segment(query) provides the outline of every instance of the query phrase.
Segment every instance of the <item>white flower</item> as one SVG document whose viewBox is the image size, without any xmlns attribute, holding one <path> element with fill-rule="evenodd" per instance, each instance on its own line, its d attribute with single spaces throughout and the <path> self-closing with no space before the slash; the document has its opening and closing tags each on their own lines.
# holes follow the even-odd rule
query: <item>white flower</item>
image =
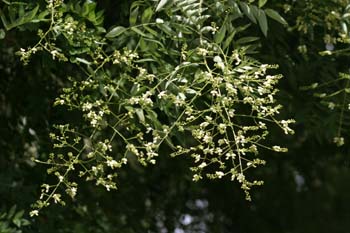
<svg viewBox="0 0 350 233">
<path fill-rule="evenodd" d="M 328 104 L 328 108 L 332 110 L 334 110 L 335 106 L 336 105 L 332 102 L 329 102 Z"/>
<path fill-rule="evenodd" d="M 343 145 L 344 145 L 345 141 L 344 143 L 344 138 L 342 137 L 334 137 L 333 142 L 339 147 Z"/>
<path fill-rule="evenodd" d="M 220 56 L 215 56 L 213 60 L 214 62 L 218 63 L 222 62 L 222 60 Z"/>
<path fill-rule="evenodd" d="M 45 192 L 48 193 L 50 188 L 51 187 L 47 184 L 45 184 L 44 183 L 43 188 L 45 188 Z"/>
<path fill-rule="evenodd" d="M 201 169 L 202 169 L 207 166 L 206 162 L 202 162 L 198 167 Z"/>
<path fill-rule="evenodd" d="M 162 91 L 158 94 L 158 98 L 161 99 L 166 96 L 166 91 Z"/>
<path fill-rule="evenodd" d="M 82 107 L 83 111 L 87 111 L 91 109 L 92 108 L 92 104 L 88 102 L 86 103 L 84 103 Z"/>
<path fill-rule="evenodd" d="M 56 50 L 52 50 L 51 53 L 53 61 L 54 59 L 55 61 L 55 59 L 59 54 L 60 53 Z"/>
<path fill-rule="evenodd" d="M 93 127 L 95 127 L 97 124 L 97 120 L 96 119 L 92 119 L 94 120 L 90 120 L 92 121 L 90 122 Z"/>
<path fill-rule="evenodd" d="M 282 148 L 279 146 L 273 146 L 272 149 L 277 152 L 286 152 L 289 150 L 286 148 Z"/>
<path fill-rule="evenodd" d="M 77 188 L 75 187 L 71 187 L 71 188 L 66 190 L 67 194 L 68 192 L 68 195 L 72 196 L 70 197 L 73 198 L 75 197 L 77 192 Z"/>
<path fill-rule="evenodd" d="M 125 164 L 127 163 L 127 159 L 126 158 L 122 158 L 121 161 L 124 165 Z"/>
<path fill-rule="evenodd" d="M 207 133 L 203 138 L 203 140 L 205 143 L 209 143 L 212 142 L 212 136 L 209 136 L 211 135 Z"/>
<path fill-rule="evenodd" d="M 61 199 L 61 195 L 59 194 L 55 194 L 51 197 L 53 197 L 55 203 L 57 203 L 61 201 L 60 197 Z"/>
<path fill-rule="evenodd" d="M 207 122 L 203 122 L 200 124 L 200 128 L 205 128 L 210 124 Z"/>
<path fill-rule="evenodd" d="M 216 173 L 215 173 L 219 179 L 223 177 L 225 174 L 221 171 L 216 171 Z"/>
<path fill-rule="evenodd" d="M 113 168 L 117 168 L 121 167 L 121 164 L 119 163 L 115 160 L 109 160 L 105 163 L 107 163 L 107 166 L 111 167 L 113 170 Z"/>
<path fill-rule="evenodd" d="M 38 210 L 33 210 L 29 213 L 30 217 L 37 216 L 38 216 L 39 212 Z"/>
<path fill-rule="evenodd" d="M 225 155 L 227 160 L 231 158 L 234 159 L 236 156 L 237 155 L 232 152 L 227 152 L 229 153 L 225 153 L 227 154 Z"/>
<path fill-rule="evenodd" d="M 201 175 L 195 174 L 193 175 L 193 179 L 191 180 L 196 181 L 197 181 L 201 179 L 203 177 L 199 176 Z"/>
<path fill-rule="evenodd" d="M 223 62 L 221 57 L 219 56 L 215 56 L 213 60 L 216 64 L 216 65 L 219 69 L 223 70 L 225 69 L 225 65 L 224 62 Z"/>
<path fill-rule="evenodd" d="M 244 177 L 243 173 L 239 173 L 237 177 L 237 179 L 241 184 L 245 179 L 245 175 Z"/>
<path fill-rule="evenodd" d="M 208 54 L 208 50 L 203 48 L 199 48 L 198 50 L 198 54 L 204 56 L 206 56 Z"/>
<path fill-rule="evenodd" d="M 164 22 L 165 21 L 159 18 L 157 18 L 156 21 L 157 24 L 163 24 Z"/>
<path fill-rule="evenodd" d="M 221 122 L 218 126 L 218 129 L 221 134 L 225 133 L 226 127 L 227 127 L 226 124 L 222 123 Z"/>
</svg>

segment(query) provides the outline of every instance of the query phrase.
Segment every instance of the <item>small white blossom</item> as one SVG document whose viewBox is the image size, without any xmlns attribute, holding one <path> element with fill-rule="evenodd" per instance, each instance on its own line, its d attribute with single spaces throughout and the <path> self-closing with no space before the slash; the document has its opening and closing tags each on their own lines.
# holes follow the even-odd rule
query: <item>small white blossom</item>
<svg viewBox="0 0 350 233">
<path fill-rule="evenodd" d="M 343 146 L 345 142 L 343 137 L 334 137 L 333 141 L 338 147 Z"/>
<path fill-rule="evenodd" d="M 51 197 L 54 199 L 54 203 L 57 203 L 61 201 L 61 195 L 59 194 L 55 194 Z"/>
<path fill-rule="evenodd" d="M 162 91 L 158 94 L 158 98 L 161 99 L 166 96 L 166 91 Z"/>
<path fill-rule="evenodd" d="M 202 169 L 207 166 L 206 162 L 202 162 L 198 167 L 201 169 Z"/>
<path fill-rule="evenodd" d="M 225 174 L 221 171 L 216 171 L 215 173 L 218 178 L 221 179 Z"/>
<path fill-rule="evenodd" d="M 33 210 L 29 213 L 30 217 L 38 216 L 39 212 L 38 210 Z"/>
<path fill-rule="evenodd" d="M 272 149 L 277 152 L 287 152 L 288 151 L 287 148 L 283 148 L 279 146 L 273 146 Z"/>
<path fill-rule="evenodd" d="M 66 190 L 66 191 L 68 195 L 72 198 L 74 198 L 76 196 L 77 192 L 77 188 L 76 187 L 72 187 Z"/>
<path fill-rule="evenodd" d="M 112 169 L 116 168 L 120 168 L 121 167 L 121 163 L 119 163 L 115 160 L 107 160 L 107 166 L 111 167 Z"/>
<path fill-rule="evenodd" d="M 198 174 L 194 174 L 193 177 L 192 181 L 193 179 L 193 181 L 197 181 L 203 178 L 199 175 Z"/>
<path fill-rule="evenodd" d="M 157 24 L 163 24 L 164 22 L 164 20 L 159 18 L 157 18 L 156 21 Z"/>
</svg>

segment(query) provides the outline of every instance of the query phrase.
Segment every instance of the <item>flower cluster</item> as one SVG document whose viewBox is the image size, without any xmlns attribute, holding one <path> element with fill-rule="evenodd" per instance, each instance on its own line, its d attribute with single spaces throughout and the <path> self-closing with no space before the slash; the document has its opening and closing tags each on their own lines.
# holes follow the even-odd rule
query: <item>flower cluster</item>
<svg viewBox="0 0 350 233">
<path fill-rule="evenodd" d="M 293 130 L 289 126 L 294 120 L 277 120 L 281 106 L 276 103 L 275 95 L 278 91 L 276 85 L 281 76 L 270 74 L 269 70 L 278 68 L 274 65 L 262 64 L 246 56 L 246 50 L 236 48 L 231 52 L 225 52 L 212 38 L 216 36 L 217 30 L 203 24 L 208 17 L 201 14 L 207 9 L 201 7 L 195 15 L 184 5 L 189 3 L 176 1 L 182 8 L 181 14 L 192 17 L 185 22 L 195 33 L 177 33 L 174 37 L 167 34 L 178 29 L 170 21 L 157 22 L 147 26 L 148 31 L 155 32 L 158 27 L 168 32 L 161 41 L 154 42 L 157 38 L 149 36 L 145 39 L 144 32 L 134 26 L 123 37 L 133 36 L 131 41 L 135 41 L 135 34 L 139 45 L 130 44 L 119 48 L 114 44 L 110 46 L 100 46 L 84 55 L 90 60 L 80 58 L 73 59 L 74 63 L 87 66 L 87 78 L 71 78 L 72 86 L 64 88 L 55 105 L 63 105 L 80 113 L 85 122 L 81 125 L 72 126 L 66 125 L 57 126 L 58 134 L 50 134 L 56 150 L 47 161 L 41 162 L 51 166 L 48 171 L 58 178 L 57 185 L 43 186 L 41 199 L 36 203 L 33 215 L 37 215 L 39 210 L 52 202 L 64 204 L 57 187 L 64 187 L 65 193 L 73 199 L 77 193 L 78 185 L 70 179 L 77 171 L 80 177 L 104 187 L 108 191 L 117 188 L 116 179 L 119 170 L 132 159 L 145 166 L 155 164 L 163 147 L 172 156 L 184 155 L 193 158 L 192 170 L 194 182 L 203 178 L 216 179 L 228 178 L 240 184 L 246 195 L 246 199 L 250 200 L 250 189 L 256 185 L 263 185 L 262 181 L 248 179 L 246 175 L 247 170 L 265 164 L 265 160 L 258 158 L 260 147 L 276 152 L 286 152 L 286 148 L 265 145 L 264 140 L 269 133 L 269 126 L 274 125 L 280 127 L 285 134 L 292 134 Z M 55 24 L 63 33 L 68 41 L 72 41 L 72 37 L 85 42 L 86 37 L 76 37 L 74 30 L 80 27 L 74 20 L 67 17 L 64 26 L 59 23 Z M 144 44 L 146 40 L 159 46 L 173 40 L 175 48 L 150 52 Z M 174 26 L 170 31 L 166 27 Z"/>
</svg>

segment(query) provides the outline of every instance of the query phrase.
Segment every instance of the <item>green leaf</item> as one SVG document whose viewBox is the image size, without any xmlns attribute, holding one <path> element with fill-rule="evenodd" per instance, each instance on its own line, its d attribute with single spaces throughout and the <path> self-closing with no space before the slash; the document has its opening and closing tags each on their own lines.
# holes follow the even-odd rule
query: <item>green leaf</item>
<svg viewBox="0 0 350 233">
<path fill-rule="evenodd" d="M 259 10 L 258 19 L 259 24 L 260 28 L 266 38 L 267 35 L 268 27 L 266 15 L 264 11 L 263 10 Z"/>
<path fill-rule="evenodd" d="M 12 222 L 18 227 L 21 227 L 22 223 L 22 219 L 24 212 L 24 210 L 20 210 L 22 211 L 17 212 L 13 218 Z"/>
<path fill-rule="evenodd" d="M 19 11 L 20 17 L 16 19 L 13 17 L 15 17 L 14 13 L 10 14 L 10 22 L 12 23 L 8 23 L 2 11 L 0 9 L 0 13 L 2 21 L 6 30 L 11 30 L 11 29 L 22 25 L 27 23 L 32 22 L 39 9 L 39 5 L 38 4 L 35 8 L 30 11 L 26 12 L 26 13 Z"/>
<path fill-rule="evenodd" d="M 345 22 L 341 22 L 341 27 L 344 34 L 348 34 L 348 28 L 346 23 Z"/>
<path fill-rule="evenodd" d="M 143 25 L 143 28 L 151 34 L 156 37 L 158 37 L 158 32 L 147 26 Z"/>
<path fill-rule="evenodd" d="M 13 221 L 12 221 L 15 226 L 19 228 L 20 226 L 21 228 L 21 220 L 19 219 L 13 219 Z"/>
<path fill-rule="evenodd" d="M 138 13 L 139 8 L 137 7 L 131 11 L 129 19 L 129 22 L 131 26 L 136 25 L 137 21 L 138 14 L 139 12 Z"/>
<path fill-rule="evenodd" d="M 24 214 L 24 210 L 20 210 L 22 211 L 17 212 L 14 217 L 14 219 L 21 219 L 22 218 Z"/>
<path fill-rule="evenodd" d="M 165 24 L 157 24 L 158 29 L 159 28 L 164 32 L 170 36 L 175 36 L 176 34 L 171 28 L 169 25 Z"/>
<path fill-rule="evenodd" d="M 9 211 L 7 215 L 7 219 L 10 219 L 8 220 L 12 219 L 16 211 L 16 205 L 13 205 Z"/>
<path fill-rule="evenodd" d="M 252 6 L 251 4 L 250 9 L 252 13 L 256 20 L 257 18 L 258 20 L 259 12 L 259 8 L 257 6 L 253 5 Z"/>
<path fill-rule="evenodd" d="M 88 1 L 84 3 L 83 7 L 82 16 L 84 17 L 88 16 L 92 11 L 93 13 L 96 7 L 96 3 L 89 1 Z"/>
<path fill-rule="evenodd" d="M 31 20 L 32 23 L 37 23 L 41 21 L 50 21 L 50 19 L 46 19 L 44 18 L 50 14 L 51 13 L 47 10 L 43 10 L 45 11 L 40 12 L 36 17 Z"/>
<path fill-rule="evenodd" d="M 23 226 L 27 226 L 31 224 L 31 222 L 26 219 L 22 219 L 21 222 L 22 227 Z"/>
<path fill-rule="evenodd" d="M 175 30 L 176 29 L 178 30 L 176 31 L 182 32 L 184 34 L 193 34 L 193 31 L 190 30 L 192 29 L 185 24 L 177 24 L 173 25 Z M 205 30 L 209 28 L 203 27 L 202 30 Z"/>
<path fill-rule="evenodd" d="M 258 2 L 259 8 L 260 8 L 264 6 L 267 2 L 267 0 L 259 0 L 259 4 Z"/>
<path fill-rule="evenodd" d="M 81 63 L 83 63 L 87 65 L 91 65 L 91 62 L 87 61 L 86 59 L 77 57 L 76 60 L 77 61 Z"/>
<path fill-rule="evenodd" d="M 9 30 L 9 26 L 7 25 L 9 25 L 8 21 L 7 21 L 5 16 L 1 9 L 0 10 L 0 17 L 4 26 L 6 30 Z"/>
<path fill-rule="evenodd" d="M 156 12 L 162 10 L 165 6 L 166 4 L 170 2 L 170 0 L 160 0 L 156 8 Z"/>
<path fill-rule="evenodd" d="M 288 25 L 288 24 L 284 18 L 277 12 L 275 10 L 269 9 L 265 9 L 265 13 L 271 18 L 280 23 L 284 25 Z"/>
<path fill-rule="evenodd" d="M 39 5 L 37 5 L 34 9 L 30 11 L 23 15 L 24 21 L 28 22 L 34 18 L 34 17 L 37 13 L 39 9 Z"/>
<path fill-rule="evenodd" d="M 115 27 L 105 35 L 107 36 L 105 37 L 109 38 L 113 38 L 118 36 L 125 32 L 127 29 L 125 27 L 121 26 L 117 26 Z"/>
<path fill-rule="evenodd" d="M 98 26 L 96 27 L 97 31 L 98 34 L 102 34 L 106 33 L 106 29 L 102 27 Z"/>
<path fill-rule="evenodd" d="M 148 8 L 143 12 L 141 20 L 142 23 L 149 23 L 153 15 L 153 9 L 150 7 Z"/>
<path fill-rule="evenodd" d="M 140 84 L 136 83 L 134 83 L 130 91 L 130 94 L 133 96 L 135 96 L 138 92 L 140 89 Z"/>
<path fill-rule="evenodd" d="M 236 33 L 243 32 L 244 31 L 251 26 L 250 22 L 249 24 L 244 25 L 237 28 L 235 28 Z"/>
<path fill-rule="evenodd" d="M 350 13 L 344 13 L 346 14 L 342 15 L 342 18 L 345 19 L 350 17 Z"/>
<path fill-rule="evenodd" d="M 91 22 L 96 22 L 96 16 L 94 11 L 92 11 L 88 14 L 87 19 Z"/>
<path fill-rule="evenodd" d="M 157 61 L 151 58 L 143 58 L 145 59 L 140 59 L 135 61 L 135 63 L 142 63 L 151 62 L 155 62 Z"/>
<path fill-rule="evenodd" d="M 150 37 L 148 36 L 143 32 L 139 29 L 135 27 L 131 27 L 131 30 L 144 37 Z"/>
<path fill-rule="evenodd" d="M 214 39 L 215 43 L 219 44 L 220 43 L 222 42 L 225 36 L 226 32 L 227 28 L 226 30 L 226 25 L 223 25 L 220 29 L 215 35 Z"/>
<path fill-rule="evenodd" d="M 239 4 L 243 12 L 253 23 L 257 23 L 256 19 L 253 14 L 248 4 L 247 4 L 243 2 L 239 2 Z"/>
<path fill-rule="evenodd" d="M 138 117 L 140 121 L 141 122 L 145 122 L 145 118 L 144 114 L 143 109 L 139 108 L 135 108 L 135 112 Z"/>
<path fill-rule="evenodd" d="M 166 136 L 165 140 L 170 147 L 174 149 L 175 147 L 172 141 L 171 142 L 171 138 L 167 137 Z"/>
<path fill-rule="evenodd" d="M 229 47 L 236 33 L 236 31 L 233 31 L 230 36 L 226 39 L 223 45 L 223 48 L 224 50 Z"/>
<path fill-rule="evenodd" d="M 194 95 L 197 94 L 197 91 L 193 90 L 195 89 L 187 88 L 186 91 L 186 93 L 190 95 Z"/>
<path fill-rule="evenodd" d="M 163 44 L 159 41 L 152 39 L 148 38 L 144 38 L 145 42 L 146 41 L 152 42 L 159 45 L 164 48 L 165 48 Z"/>
<path fill-rule="evenodd" d="M 5 213 L 1 213 L 0 217 L 0 221 L 1 220 L 5 219 L 7 215 L 6 212 Z"/>
<path fill-rule="evenodd" d="M 71 47 L 73 48 L 69 50 L 69 54 L 71 55 L 75 55 L 82 54 L 86 53 L 90 51 L 90 48 L 89 47 L 85 47 L 79 48 Z"/>
<path fill-rule="evenodd" d="M 23 16 L 25 13 L 24 6 L 22 5 L 20 5 L 18 9 L 18 15 L 19 17 L 23 17 Z"/>
<path fill-rule="evenodd" d="M 0 40 L 5 38 L 6 34 L 4 30 L 2 29 L 0 29 Z"/>
<path fill-rule="evenodd" d="M 152 110 L 148 109 L 145 110 L 147 114 L 146 115 L 147 118 L 152 121 L 152 122 L 156 129 L 162 129 L 162 125 L 158 119 L 158 117 L 157 113 Z"/>
<path fill-rule="evenodd" d="M 237 44 L 241 44 L 248 43 L 256 41 L 260 39 L 259 37 L 245 37 L 238 39 L 235 43 Z"/>
</svg>

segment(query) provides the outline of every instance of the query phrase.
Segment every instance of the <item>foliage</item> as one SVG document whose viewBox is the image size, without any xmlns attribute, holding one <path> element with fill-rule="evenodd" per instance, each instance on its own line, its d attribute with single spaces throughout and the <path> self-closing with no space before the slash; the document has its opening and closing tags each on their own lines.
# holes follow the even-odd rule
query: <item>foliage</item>
<svg viewBox="0 0 350 233">
<path fill-rule="evenodd" d="M 54 203 L 67 204 L 67 211 L 51 206 L 33 222 L 32 231 L 78 232 L 115 232 L 115 225 L 123 232 L 161 231 L 216 232 L 231 232 L 234 225 L 230 216 L 241 217 L 230 208 L 234 205 L 248 221 L 254 211 L 260 216 L 255 226 L 237 227 L 237 232 L 275 232 L 260 213 L 270 206 L 292 205 L 288 200 L 270 199 L 282 189 L 286 198 L 301 198 L 302 194 L 313 196 L 321 187 L 324 194 L 342 202 L 345 198 L 339 194 L 343 187 L 327 176 L 348 177 L 348 172 L 342 166 L 349 163 L 344 156 L 348 150 L 349 87 L 348 52 L 349 35 L 348 30 L 348 1 L 333 0 L 328 2 L 310 1 L 204 1 L 200 0 L 180 1 L 95 1 L 58 0 L 22 2 L 3 1 L 0 13 L 3 29 L 0 29 L 1 61 L 0 72 L 5 78 L 1 96 L 4 122 L 1 132 L 5 137 L 0 140 L 5 149 L 4 163 L 17 168 L 13 173 L 8 169 L 1 171 L 1 177 L 8 173 L 7 182 L 18 191 L 17 181 L 28 186 L 29 198 L 5 197 L 10 202 L 20 202 L 22 209 L 35 199 L 34 191 L 42 180 L 41 195 L 30 214 L 35 217 L 43 207 Z M 252 203 L 240 202 L 238 196 L 231 198 L 233 191 L 225 181 L 234 180 Z M 107 190 L 121 188 L 116 194 L 105 194 L 100 188 L 87 185 L 84 181 L 91 181 Z M 280 217 L 279 231 L 294 228 Z M 251 186 L 263 184 L 262 177 L 267 183 L 265 187 L 252 194 Z M 282 136 L 295 133 L 288 124 L 295 122 L 289 118 L 296 118 L 296 136 Z M 49 166 L 47 178 L 39 164 Z M 60 221 L 73 226 L 57 228 Z M 136 202 L 132 196 L 141 192 L 142 196 Z M 287 146 L 289 150 L 283 158 L 274 152 L 287 152 Z M 28 181 L 22 180 L 33 172 L 34 176 Z M 285 213 L 293 219 L 301 219 L 296 215 Z M 325 202 L 319 208 L 330 209 Z M 266 168 L 250 169 L 266 164 Z M 78 217 L 84 219 L 79 223 L 74 219 Z M 306 154 L 305 158 L 297 157 L 301 153 Z M 298 200 L 298 207 L 306 204 Z M 218 186 L 215 180 L 223 178 Z M 19 134 L 17 138 L 5 136 Z M 195 186 L 189 181 L 199 181 Z M 23 73 L 27 77 L 19 81 Z M 338 222 L 347 218 L 340 216 Z M 27 66 L 22 67 L 18 60 Z"/>
<path fill-rule="evenodd" d="M 348 28 L 349 22 L 349 14 L 350 6 L 348 1 L 334 0 L 335 1 L 319 3 L 318 1 L 301 1 L 297 3 L 291 3 L 283 5 L 284 11 L 290 14 L 296 14 L 293 12 L 303 12 L 296 19 L 290 30 L 292 30 L 300 33 L 300 37 L 298 49 L 305 57 L 314 56 L 312 53 L 318 53 L 323 56 L 341 56 L 346 55 L 349 46 L 350 40 Z M 319 98 L 320 103 L 330 109 L 334 114 L 333 122 L 338 125 L 336 127 L 332 126 L 334 130 L 332 133 L 333 140 L 336 145 L 341 146 L 344 144 L 344 138 L 349 137 L 347 129 L 348 126 L 349 100 L 348 94 L 350 90 L 349 87 L 349 70 L 347 66 L 340 68 L 338 77 L 327 75 L 313 83 L 306 86 L 301 87 L 302 90 L 313 90 L 315 97 Z M 316 39 L 316 37 L 323 37 L 323 42 Z M 318 41 L 324 44 L 319 46 Z M 316 4 L 322 6 L 316 8 Z"/>
<path fill-rule="evenodd" d="M 25 214 L 24 210 L 19 210 L 21 211 L 16 210 L 16 206 L 12 206 L 10 210 L 7 212 L 1 212 L 0 219 L 0 232 L 7 233 L 22 233 L 21 228 L 30 224 L 30 223 L 27 219 L 23 218 L 24 212 Z"/>
<path fill-rule="evenodd" d="M 268 134 L 266 123 L 275 123 L 283 129 L 286 134 L 294 132 L 288 126 L 293 120 L 276 120 L 275 116 L 281 107 L 275 104 L 274 96 L 278 90 L 274 87 L 280 75 L 266 75 L 267 69 L 274 67 L 245 58 L 247 47 L 239 46 L 231 53 L 230 50 L 234 35 L 245 28 L 235 29 L 231 22 L 242 15 L 237 4 L 231 9 L 230 5 L 195 2 L 174 1 L 174 6 L 165 13 L 162 18 L 152 17 L 152 7 L 140 2 L 131 5 L 130 27 L 117 26 L 105 35 L 112 43 L 111 48 L 99 34 L 105 30 L 99 26 L 103 20 L 101 12 L 95 13 L 95 4 L 87 2 L 81 7 L 77 5 L 66 5 L 59 1 L 50 1 L 47 6 L 50 20 L 50 25 L 46 32 L 38 31 L 39 40 L 34 46 L 27 49 L 20 48 L 19 54 L 24 64 L 28 64 L 30 57 L 39 51 L 48 51 L 54 60 L 77 63 L 88 76 L 82 80 L 73 82 L 72 87 L 64 89 L 64 93 L 54 103 L 67 106 L 72 110 L 78 110 L 91 127 L 73 128 L 68 125 L 58 125 L 59 135 L 51 134 L 51 138 L 56 142 L 53 147 L 62 149 L 55 154 L 51 153 L 48 161 L 42 162 L 53 166 L 47 171 L 56 175 L 59 182 L 55 185 L 44 184 L 40 198 L 31 214 L 36 216 L 41 208 L 48 205 L 52 199 L 56 203 L 65 204 L 57 190 L 60 186 L 64 186 L 66 193 L 73 199 L 77 192 L 77 183 L 69 179 L 72 171 L 78 170 L 79 177 L 96 181 L 96 185 L 102 185 L 108 190 L 117 188 L 113 178 L 119 174 L 109 171 L 122 167 L 134 155 L 142 165 L 154 164 L 160 147 L 166 142 L 173 156 L 186 154 L 194 158 L 195 163 L 192 167 L 194 181 L 201 179 L 203 172 L 210 180 L 230 176 L 232 181 L 237 179 L 246 194 L 246 198 L 250 200 L 249 190 L 254 185 L 262 185 L 261 181 L 246 181 L 244 170 L 265 163 L 262 159 L 246 157 L 248 153 L 258 154 L 258 147 L 269 148 L 260 143 Z M 249 15 L 249 6 L 242 2 L 241 7 L 246 14 L 255 24 L 258 20 L 262 33 L 267 34 L 267 23 L 264 11 L 254 8 L 258 13 L 254 15 Z M 72 13 L 78 14 L 93 24 L 93 28 L 88 28 L 85 23 L 74 20 Z M 72 48 L 65 48 L 68 53 L 54 42 L 64 39 Z M 217 10 L 226 15 L 222 22 L 212 17 Z M 281 152 L 287 149 L 274 145 L 271 150 Z M 253 39 L 245 37 L 235 43 L 247 43 Z M 164 7 L 165 3 L 160 1 L 155 11 L 159 11 Z M 223 25 L 216 34 L 216 24 Z M 230 36 L 222 43 L 227 30 Z M 204 173 L 208 166 L 216 168 Z M 183 137 L 190 138 L 184 141 Z"/>
</svg>

